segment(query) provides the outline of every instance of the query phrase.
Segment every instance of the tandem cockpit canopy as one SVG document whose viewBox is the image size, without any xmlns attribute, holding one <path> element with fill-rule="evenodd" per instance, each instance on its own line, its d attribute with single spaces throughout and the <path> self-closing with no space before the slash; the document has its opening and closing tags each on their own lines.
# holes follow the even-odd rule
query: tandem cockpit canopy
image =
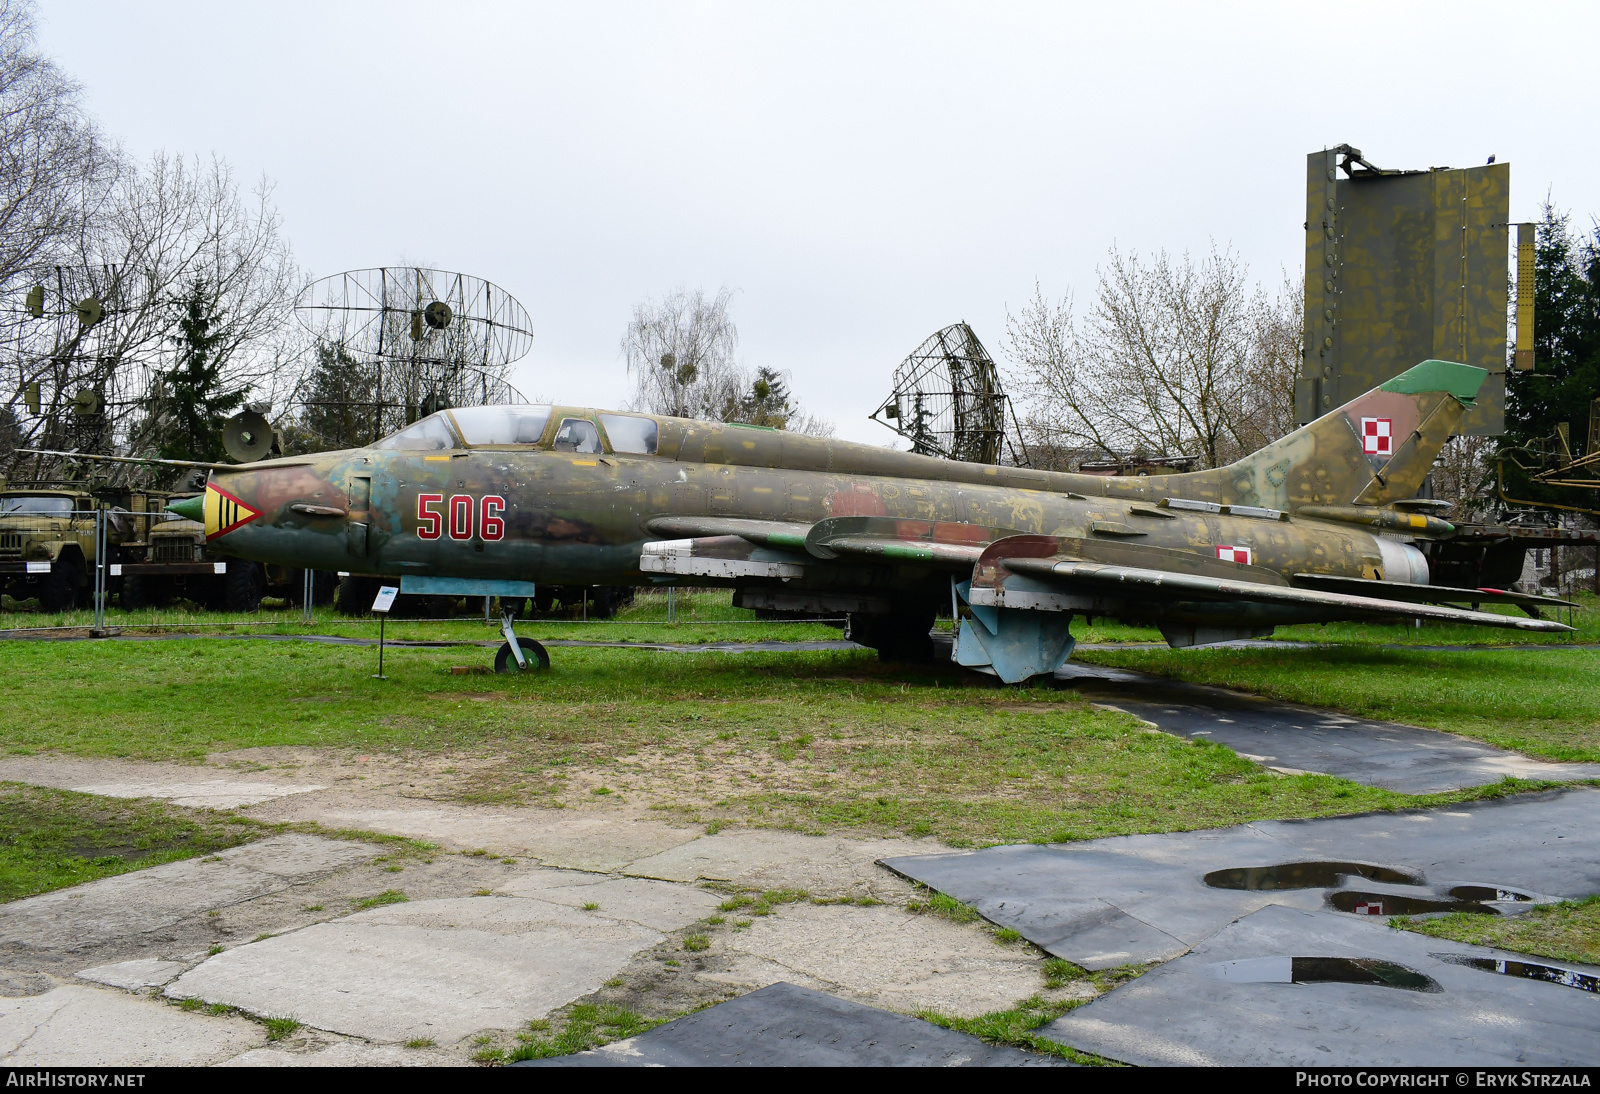
<svg viewBox="0 0 1600 1094">
<path fill-rule="evenodd" d="M 527 404 L 461 408 L 435 413 L 374 444 L 375 448 L 405 451 L 434 451 L 466 446 L 538 444 L 541 439 L 552 410 L 549 405 Z"/>
<path fill-rule="evenodd" d="M 519 404 L 446 409 L 422 419 L 373 444 L 372 448 L 416 452 L 440 451 L 463 447 L 540 445 L 550 428 L 553 407 L 541 404 Z M 656 455 L 660 426 L 655 419 L 641 415 L 564 410 L 548 443 L 555 451 L 579 454 L 602 454 L 608 452 L 642 455 Z M 596 417 L 605 429 L 602 435 Z"/>
</svg>

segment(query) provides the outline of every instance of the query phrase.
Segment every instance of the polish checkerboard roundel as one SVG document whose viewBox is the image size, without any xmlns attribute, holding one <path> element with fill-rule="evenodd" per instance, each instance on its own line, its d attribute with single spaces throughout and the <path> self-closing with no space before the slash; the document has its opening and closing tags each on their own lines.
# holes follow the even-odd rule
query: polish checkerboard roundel
<svg viewBox="0 0 1600 1094">
<path fill-rule="evenodd" d="M 1216 556 L 1219 560 L 1228 561 L 1249 565 L 1253 563 L 1252 549 L 1248 546 L 1230 545 L 1215 545 Z"/>
<path fill-rule="evenodd" d="M 1362 417 L 1361 422 L 1361 435 L 1364 454 L 1388 456 L 1393 454 L 1393 418 Z"/>
</svg>

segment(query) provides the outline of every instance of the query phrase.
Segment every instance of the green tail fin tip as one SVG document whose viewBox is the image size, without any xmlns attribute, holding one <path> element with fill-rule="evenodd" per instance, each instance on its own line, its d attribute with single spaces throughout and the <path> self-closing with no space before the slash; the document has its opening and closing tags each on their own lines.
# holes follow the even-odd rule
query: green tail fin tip
<svg viewBox="0 0 1600 1094">
<path fill-rule="evenodd" d="M 1487 370 L 1459 363 L 1435 359 L 1423 361 L 1381 385 L 1380 390 L 1402 394 L 1418 394 L 1428 392 L 1446 392 L 1465 404 L 1472 404 L 1489 374 Z"/>
</svg>

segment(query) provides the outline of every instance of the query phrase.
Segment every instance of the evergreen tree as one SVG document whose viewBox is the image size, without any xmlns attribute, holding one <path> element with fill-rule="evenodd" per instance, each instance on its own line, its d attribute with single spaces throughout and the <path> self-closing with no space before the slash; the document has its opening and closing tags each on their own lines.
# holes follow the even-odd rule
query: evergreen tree
<svg viewBox="0 0 1600 1094">
<path fill-rule="evenodd" d="M 1535 372 L 1508 371 L 1505 435 L 1500 440 L 1500 455 L 1533 465 L 1528 453 L 1509 451 L 1540 445 L 1566 422 L 1573 456 L 1584 454 L 1592 402 L 1600 393 L 1600 232 L 1586 237 L 1573 233 L 1568 216 L 1546 203 L 1537 229 L 1535 263 Z M 1594 500 L 1590 492 L 1535 486 L 1511 459 L 1503 459 L 1506 492 L 1516 498 L 1593 508 Z"/>
<path fill-rule="evenodd" d="M 795 409 L 790 401 L 791 397 L 786 380 L 782 373 L 768 367 L 759 367 L 748 391 L 741 395 L 731 413 L 726 416 L 726 420 L 781 429 L 785 428 Z"/>
<path fill-rule="evenodd" d="M 319 342 L 316 348 L 316 361 L 307 380 L 303 426 L 312 436 L 305 450 L 336 450 L 367 444 L 374 440 L 379 421 L 379 408 L 373 405 L 380 398 L 376 393 L 376 378 L 369 369 L 339 346 Z"/>
<path fill-rule="evenodd" d="M 245 402 L 245 388 L 226 388 L 223 376 L 226 354 L 222 351 L 229 334 L 204 281 L 197 279 L 173 305 L 177 315 L 176 331 L 168 336 L 177 353 L 177 364 L 164 375 L 168 392 L 165 409 L 168 422 L 156 453 L 162 459 L 217 461 L 226 456 L 222 438 L 224 420 Z"/>
</svg>

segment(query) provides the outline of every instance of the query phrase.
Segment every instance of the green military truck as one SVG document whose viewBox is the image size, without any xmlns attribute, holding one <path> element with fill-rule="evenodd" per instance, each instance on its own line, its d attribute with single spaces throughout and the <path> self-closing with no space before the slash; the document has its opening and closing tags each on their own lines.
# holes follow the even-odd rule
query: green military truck
<svg viewBox="0 0 1600 1094">
<path fill-rule="evenodd" d="M 127 610 L 163 607 L 182 597 L 211 610 L 254 613 L 268 594 L 296 602 L 303 600 L 304 571 L 231 558 L 207 546 L 203 525 L 163 511 L 174 495 L 168 492 L 101 486 L 85 481 L 27 481 L 7 483 L 0 478 L 0 591 L 18 601 L 37 599 L 42 611 L 53 613 L 90 605 L 94 587 L 97 512 L 106 512 L 107 592 Z M 326 604 L 332 601 L 334 574 L 316 573 L 313 580 L 313 603 Z"/>
<path fill-rule="evenodd" d="M 110 499 L 95 496 L 86 483 L 38 481 L 7 484 L 0 479 L 0 591 L 18 601 L 37 598 L 43 611 L 53 613 L 88 604 L 93 590 L 93 571 L 97 558 L 97 511 L 108 510 L 107 544 L 114 558 L 119 543 L 133 531 L 130 512 Z"/>
<path fill-rule="evenodd" d="M 214 552 L 208 547 L 203 524 L 166 513 L 165 519 L 151 522 L 143 539 L 123 546 L 123 561 L 113 566 L 113 574 L 120 580 L 121 604 L 126 609 L 161 607 L 181 597 L 213 610 L 249 613 L 259 610 L 264 595 L 300 603 L 304 596 L 304 570 L 237 559 Z M 324 605 L 332 601 L 334 575 L 314 571 L 312 591 L 313 604 Z M 165 495 L 162 506 L 176 495 Z"/>
</svg>

